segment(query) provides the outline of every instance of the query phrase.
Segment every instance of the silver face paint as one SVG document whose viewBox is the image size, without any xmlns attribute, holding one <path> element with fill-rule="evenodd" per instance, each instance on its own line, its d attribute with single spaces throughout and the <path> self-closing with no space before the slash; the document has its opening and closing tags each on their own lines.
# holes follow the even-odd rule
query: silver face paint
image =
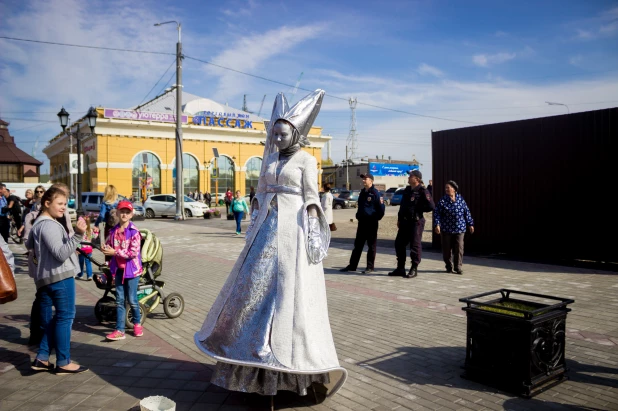
<svg viewBox="0 0 618 411">
<path fill-rule="evenodd" d="M 279 150 L 284 150 L 289 147 L 292 141 L 293 137 L 293 131 L 290 125 L 284 122 L 277 122 L 273 128 L 273 136 L 275 144 Z"/>
</svg>

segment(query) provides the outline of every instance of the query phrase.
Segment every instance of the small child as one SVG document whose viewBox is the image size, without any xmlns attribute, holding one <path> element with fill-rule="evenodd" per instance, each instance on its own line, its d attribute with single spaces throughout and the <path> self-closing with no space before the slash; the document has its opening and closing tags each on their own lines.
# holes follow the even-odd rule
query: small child
<svg viewBox="0 0 618 411">
<path fill-rule="evenodd" d="M 119 222 L 110 232 L 102 251 L 107 256 L 112 257 L 110 261 L 110 269 L 115 278 L 117 313 L 116 330 L 105 337 L 113 341 L 125 339 L 125 320 L 126 316 L 125 303 L 125 297 L 128 301 L 132 311 L 135 337 L 141 337 L 143 333 L 139 306 L 137 298 L 137 290 L 139 282 L 139 277 L 142 273 L 141 252 L 141 235 L 138 229 L 131 221 L 133 214 L 133 205 L 128 201 L 120 201 L 117 206 Z"/>
<path fill-rule="evenodd" d="M 92 281 L 93 272 L 92 271 L 92 266 L 90 258 L 93 251 L 92 246 L 88 245 L 84 245 L 80 247 L 80 250 L 87 255 L 85 257 L 82 253 L 78 253 L 79 259 L 79 269 L 80 271 L 75 278 L 82 279 L 83 275 L 84 265 L 85 265 L 87 274 L 86 281 Z M 84 219 L 87 225 L 87 229 L 83 237 L 83 242 L 91 242 L 98 237 L 98 229 L 91 226 L 91 218 L 85 215 Z"/>
</svg>

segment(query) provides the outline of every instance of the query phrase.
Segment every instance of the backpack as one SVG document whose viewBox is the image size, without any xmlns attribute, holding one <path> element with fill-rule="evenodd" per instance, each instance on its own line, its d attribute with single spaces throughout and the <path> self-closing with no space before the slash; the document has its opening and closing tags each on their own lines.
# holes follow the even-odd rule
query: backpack
<svg viewBox="0 0 618 411">
<path fill-rule="evenodd" d="M 119 218 L 117 212 L 117 202 L 112 205 L 112 208 L 108 210 L 103 220 L 105 221 L 106 227 L 112 228 L 115 226 L 119 223 Z"/>
</svg>

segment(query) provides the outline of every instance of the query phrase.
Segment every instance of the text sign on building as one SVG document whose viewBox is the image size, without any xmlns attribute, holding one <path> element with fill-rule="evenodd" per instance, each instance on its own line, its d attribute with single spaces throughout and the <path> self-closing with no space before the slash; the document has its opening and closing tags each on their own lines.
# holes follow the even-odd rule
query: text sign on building
<svg viewBox="0 0 618 411">
<path fill-rule="evenodd" d="M 376 177 L 381 176 L 407 177 L 410 171 L 419 169 L 419 165 L 405 164 L 379 163 L 373 162 L 369 162 L 369 172 Z"/>
<path fill-rule="evenodd" d="M 252 129 L 252 121 L 249 120 L 249 114 L 228 113 L 222 112 L 203 111 L 196 113 L 193 117 L 193 124 L 198 125 L 247 129 Z"/>
<path fill-rule="evenodd" d="M 106 118 L 125 119 L 141 121 L 153 121 L 175 123 L 176 121 L 176 116 L 172 114 L 131 110 L 113 109 L 104 108 L 104 117 Z M 188 123 L 188 116 L 184 115 L 182 117 L 182 123 Z"/>
</svg>

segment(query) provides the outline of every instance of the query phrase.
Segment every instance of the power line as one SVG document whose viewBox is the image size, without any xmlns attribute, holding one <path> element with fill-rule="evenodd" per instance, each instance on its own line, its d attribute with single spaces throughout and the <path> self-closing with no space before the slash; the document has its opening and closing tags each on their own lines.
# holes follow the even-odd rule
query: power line
<svg viewBox="0 0 618 411">
<path fill-rule="evenodd" d="M 275 80 L 234 69 L 196 58 L 186 55 L 185 58 L 200 62 L 205 64 L 210 65 L 258 79 L 269 82 L 293 88 L 294 85 L 289 84 Z M 358 104 L 383 110 L 395 112 L 426 118 L 430 118 L 439 120 L 473 124 L 478 125 L 483 123 L 474 122 L 444 118 L 420 114 L 381 106 L 368 103 L 364 103 L 359 101 Z M 326 93 L 325 96 L 345 101 L 347 102 L 348 98 L 338 96 Z M 309 92 L 315 91 L 308 89 L 299 87 L 298 89 Z"/>
<path fill-rule="evenodd" d="M 174 59 L 170 65 L 160 78 L 159 78 L 155 84 L 149 91 L 135 109 L 136 110 L 138 110 L 142 105 L 142 104 L 163 78 L 174 64 L 175 62 L 176 64 L 176 59 Z"/>
<path fill-rule="evenodd" d="M 27 42 L 43 44 L 52 45 L 81 48 L 114 51 L 118 51 L 136 53 L 146 54 L 165 55 L 169 55 L 173 56 L 177 55 L 174 53 L 141 50 L 128 49 L 94 46 L 84 45 L 65 43 L 45 41 L 28 39 L 19 38 L 4 36 L 0 36 L 0 39 L 5 39 L 9 40 Z"/>
</svg>

